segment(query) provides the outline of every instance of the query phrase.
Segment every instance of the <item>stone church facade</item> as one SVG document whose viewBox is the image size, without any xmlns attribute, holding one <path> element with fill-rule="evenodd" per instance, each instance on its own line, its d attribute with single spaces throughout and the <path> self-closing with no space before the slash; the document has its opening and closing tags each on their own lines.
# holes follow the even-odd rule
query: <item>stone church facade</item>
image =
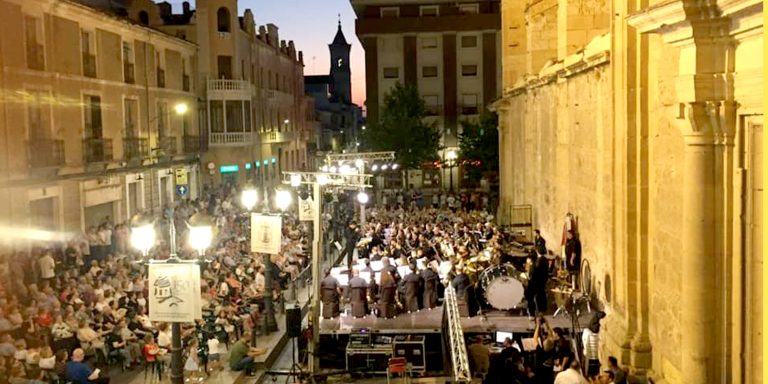
<svg viewBox="0 0 768 384">
<path fill-rule="evenodd" d="M 601 338 L 601 361 L 614 354 L 641 382 L 650 378 L 656 383 L 762 383 L 762 277 L 763 51 L 763 2 L 754 0 L 504 0 L 502 6 L 503 97 L 492 106 L 500 115 L 501 198 L 498 216 L 502 222 L 511 222 L 515 206 L 532 205 L 534 226 L 540 228 L 551 249 L 558 253 L 566 213 L 576 216 L 585 259 L 583 270 L 591 292 L 607 311 Z"/>
</svg>

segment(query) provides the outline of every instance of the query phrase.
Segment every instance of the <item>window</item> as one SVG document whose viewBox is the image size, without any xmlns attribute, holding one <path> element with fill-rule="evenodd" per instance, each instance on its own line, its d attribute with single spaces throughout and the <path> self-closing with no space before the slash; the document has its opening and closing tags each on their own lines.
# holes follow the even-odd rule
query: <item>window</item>
<svg viewBox="0 0 768 384">
<path fill-rule="evenodd" d="M 86 95 L 84 97 L 84 139 L 98 139 L 102 138 L 102 122 L 100 102 L 100 96 Z"/>
<path fill-rule="evenodd" d="M 143 10 L 139 12 L 139 22 L 144 25 L 149 25 L 149 16 L 147 12 Z"/>
<path fill-rule="evenodd" d="M 134 83 L 134 72 L 133 55 L 132 46 L 130 42 L 126 42 L 124 41 L 122 46 L 123 50 L 123 57 L 124 81 L 127 83 Z"/>
<path fill-rule="evenodd" d="M 438 44 L 438 41 L 436 37 L 428 37 L 426 38 L 422 38 L 422 48 L 428 49 L 429 48 L 437 48 Z"/>
<path fill-rule="evenodd" d="M 89 77 L 96 78 L 96 62 L 94 44 L 93 38 L 94 34 L 91 32 L 82 30 L 81 33 L 81 42 L 83 70 L 83 75 Z"/>
<path fill-rule="evenodd" d="M 42 22 L 38 18 L 27 16 L 24 19 L 26 43 L 26 51 L 27 65 L 29 69 L 42 70 L 44 69 L 44 50 L 42 42 L 43 33 L 42 28 Z"/>
<path fill-rule="evenodd" d="M 475 14 L 479 13 L 479 8 L 478 4 L 461 4 L 463 5 L 459 5 L 459 13 L 464 15 L 471 14 Z"/>
<path fill-rule="evenodd" d="M 225 126 L 224 121 L 223 100 L 210 100 L 210 113 L 211 125 L 210 130 L 214 133 L 220 133 L 224 132 L 224 128 Z"/>
<path fill-rule="evenodd" d="M 138 123 L 138 104 L 137 100 L 133 99 L 124 99 L 124 125 L 125 137 L 132 138 L 139 138 Z"/>
<path fill-rule="evenodd" d="M 423 17 L 434 16 L 438 16 L 439 12 L 439 7 L 437 6 L 421 6 L 420 9 L 420 15 Z"/>
<path fill-rule="evenodd" d="M 462 76 L 469 77 L 473 76 L 477 76 L 477 65 L 463 65 L 462 64 L 461 69 Z"/>
<path fill-rule="evenodd" d="M 157 127 L 158 135 L 161 138 L 169 136 L 168 127 L 168 107 L 167 102 L 163 101 L 157 101 L 157 108 L 156 113 L 158 117 L 157 123 Z"/>
<path fill-rule="evenodd" d="M 243 101 L 241 100 L 225 100 L 226 120 L 227 118 L 226 127 L 226 132 L 244 132 L 244 126 Z"/>
<path fill-rule="evenodd" d="M 477 47 L 477 36 L 471 35 L 466 35 L 461 37 L 461 47 L 466 48 Z"/>
<path fill-rule="evenodd" d="M 476 115 L 478 112 L 478 96 L 475 94 L 463 94 L 462 97 L 462 103 L 461 110 L 463 115 Z"/>
<path fill-rule="evenodd" d="M 426 111 L 427 116 L 436 116 L 440 114 L 440 108 L 438 102 L 438 95 L 425 95 L 422 97 L 425 103 Z"/>
<path fill-rule="evenodd" d="M 399 7 L 384 7 L 380 9 L 380 14 L 381 18 L 386 18 L 399 17 Z"/>
<path fill-rule="evenodd" d="M 161 88 L 165 88 L 165 56 L 163 50 L 158 50 L 156 53 L 156 60 L 157 70 L 156 74 L 157 78 L 157 86 Z"/>
<path fill-rule="evenodd" d="M 38 90 L 26 91 L 30 99 L 27 105 L 27 120 L 28 136 L 30 140 L 49 139 L 51 135 L 50 113 L 50 99 L 49 92 Z"/>
<path fill-rule="evenodd" d="M 383 68 L 383 75 L 385 79 L 394 79 L 399 78 L 399 68 L 397 67 L 387 67 Z"/>
<path fill-rule="evenodd" d="M 229 10 L 225 7 L 220 7 L 217 12 L 217 32 L 230 32 L 230 14 Z"/>
<path fill-rule="evenodd" d="M 437 77 L 438 71 L 438 70 L 437 66 L 425 66 L 423 67 L 422 68 L 422 76 L 425 78 L 432 78 Z"/>
</svg>

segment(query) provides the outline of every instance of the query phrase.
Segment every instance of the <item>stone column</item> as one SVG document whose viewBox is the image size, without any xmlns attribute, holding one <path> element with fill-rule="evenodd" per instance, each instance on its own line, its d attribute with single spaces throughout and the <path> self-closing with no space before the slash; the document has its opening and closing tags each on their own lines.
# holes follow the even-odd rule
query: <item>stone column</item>
<svg viewBox="0 0 768 384">
<path fill-rule="evenodd" d="M 684 177 L 682 244 L 683 255 L 681 264 L 682 278 L 681 338 L 682 372 L 689 383 L 714 383 L 717 378 L 714 357 L 718 354 L 712 333 L 715 331 L 717 313 L 716 308 L 717 297 L 714 291 L 716 275 L 715 224 L 715 152 L 713 132 L 707 117 L 706 107 L 704 103 L 692 103 L 689 108 L 690 128 L 686 126 L 683 132 L 685 144 L 683 177 Z"/>
</svg>

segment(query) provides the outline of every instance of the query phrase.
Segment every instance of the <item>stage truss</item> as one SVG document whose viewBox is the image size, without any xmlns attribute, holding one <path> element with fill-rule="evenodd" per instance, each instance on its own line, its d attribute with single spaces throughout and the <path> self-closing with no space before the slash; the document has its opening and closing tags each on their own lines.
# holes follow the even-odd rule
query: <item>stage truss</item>
<svg viewBox="0 0 768 384">
<path fill-rule="evenodd" d="M 471 382 L 471 376 L 466 347 L 455 291 L 451 284 L 447 284 L 445 291 L 445 298 L 444 302 L 448 325 L 451 357 L 455 382 L 463 383 L 467 383 Z"/>
</svg>

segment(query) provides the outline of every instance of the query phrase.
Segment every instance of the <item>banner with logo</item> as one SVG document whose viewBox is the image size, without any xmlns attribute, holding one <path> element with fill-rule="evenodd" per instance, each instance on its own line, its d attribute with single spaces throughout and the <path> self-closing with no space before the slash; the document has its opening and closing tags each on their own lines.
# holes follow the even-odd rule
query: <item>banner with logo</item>
<svg viewBox="0 0 768 384">
<path fill-rule="evenodd" d="M 196 319 L 202 319 L 201 303 L 200 266 L 196 264 L 188 264 L 150 264 L 148 276 L 149 292 L 148 304 L 149 308 L 149 317 L 151 321 L 166 322 L 192 322 Z"/>
<path fill-rule="evenodd" d="M 282 242 L 282 218 L 279 216 L 266 216 L 253 213 L 251 216 L 251 252 L 271 254 L 278 254 L 280 250 Z"/>
<path fill-rule="evenodd" d="M 313 221 L 315 212 L 315 205 L 313 200 L 310 196 L 306 199 L 299 199 L 299 221 Z"/>
</svg>

